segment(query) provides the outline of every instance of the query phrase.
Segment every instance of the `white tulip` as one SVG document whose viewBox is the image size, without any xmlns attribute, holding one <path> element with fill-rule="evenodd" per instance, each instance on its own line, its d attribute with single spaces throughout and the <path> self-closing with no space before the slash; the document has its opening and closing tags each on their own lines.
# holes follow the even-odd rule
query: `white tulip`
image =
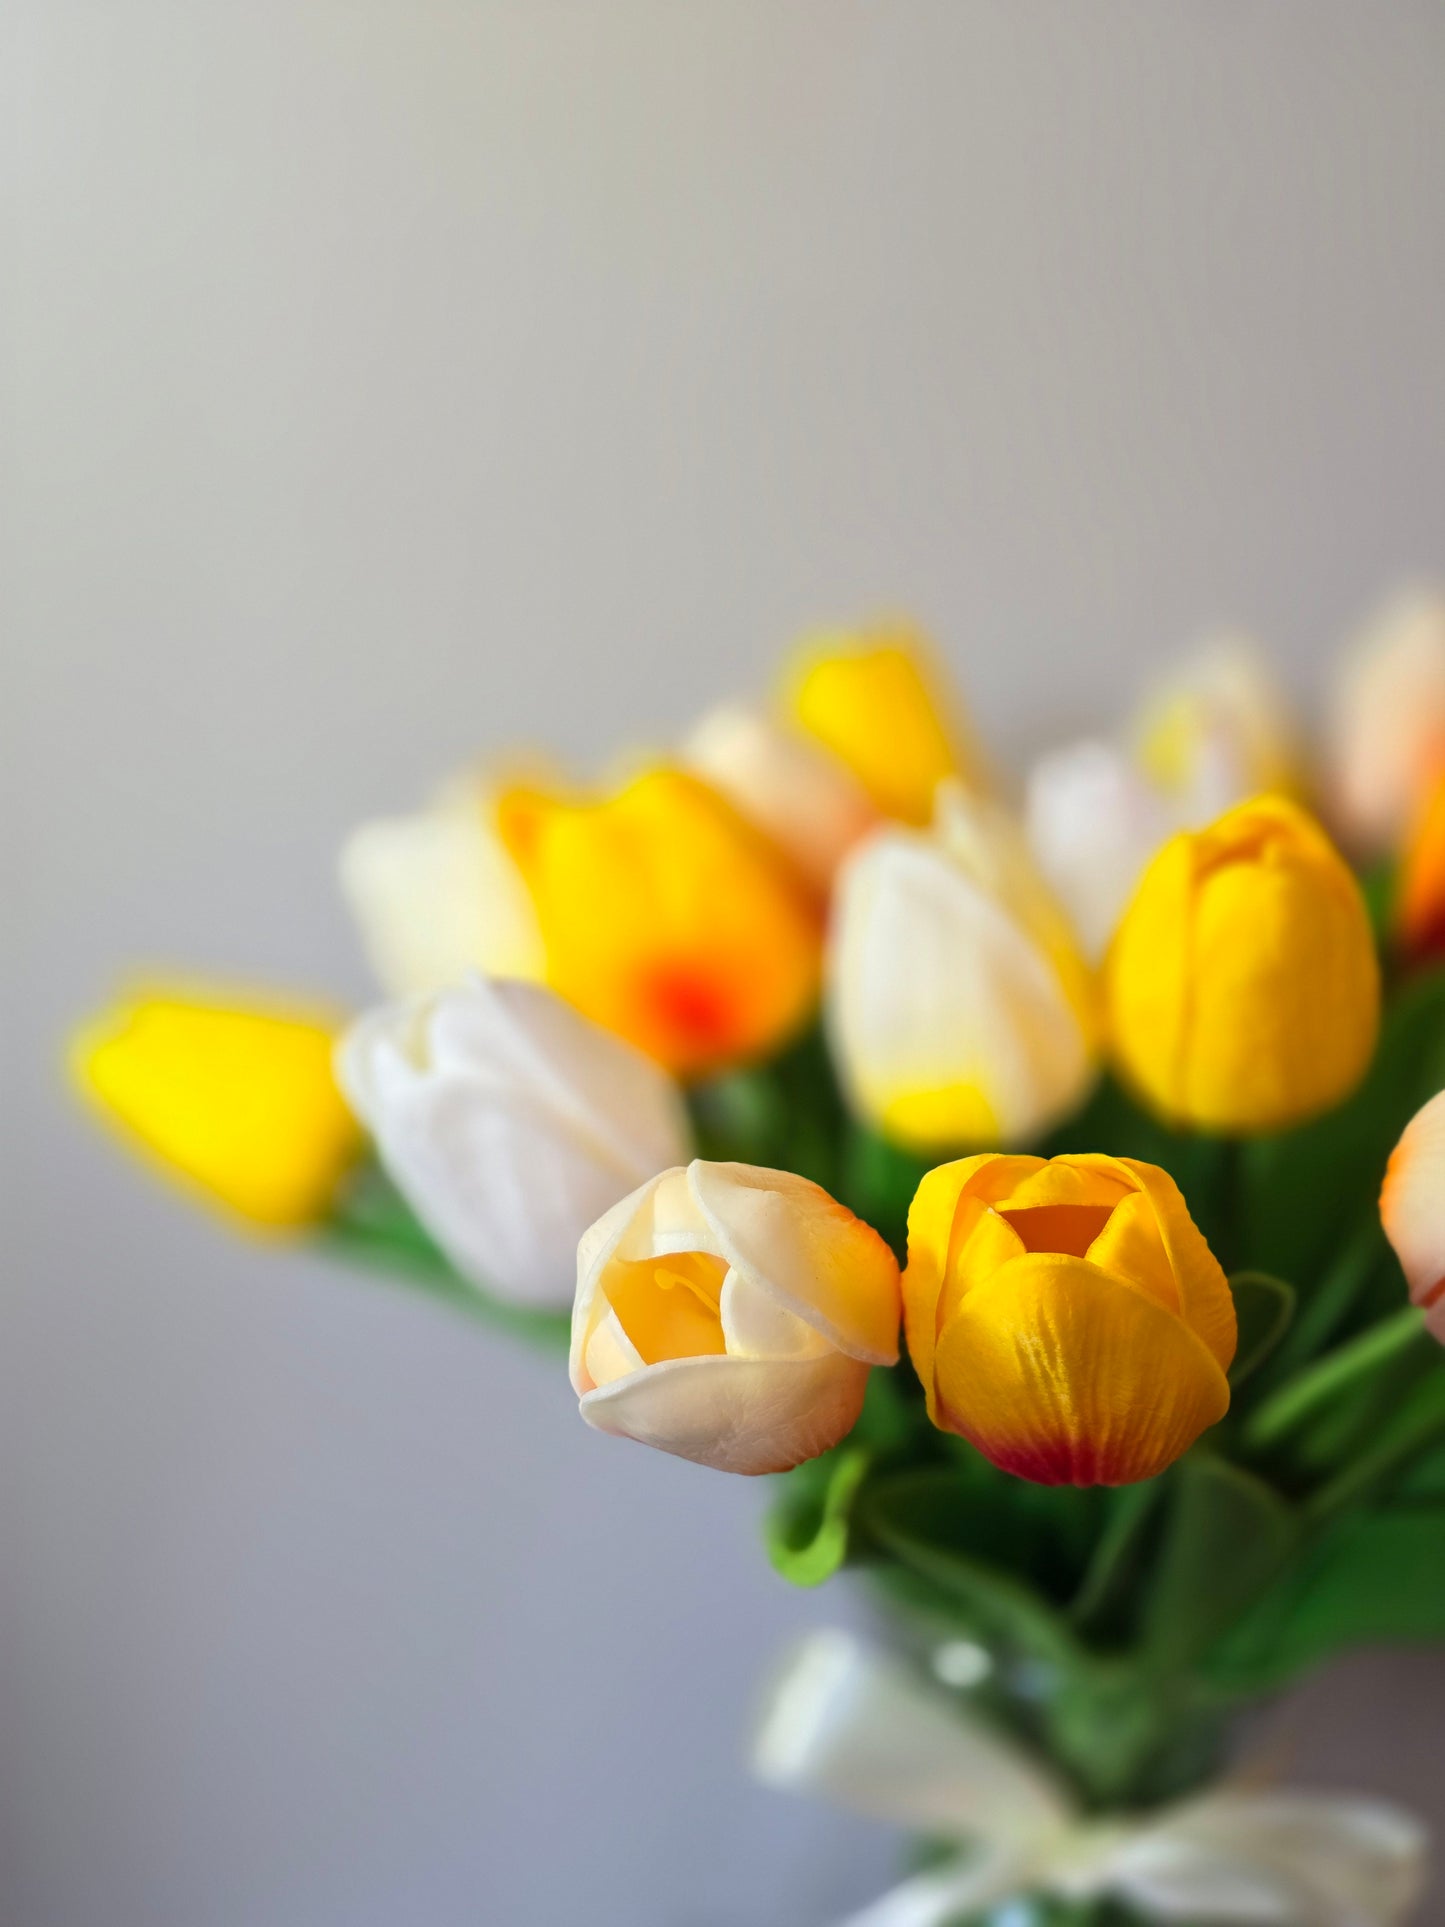
<svg viewBox="0 0 1445 1927">
<path fill-rule="evenodd" d="M 1445 1343 L 1445 1095 L 1444 1091 L 1427 1102 L 1410 1121 L 1391 1156 L 1380 1200 L 1382 1224 L 1404 1272 L 1413 1302 L 1425 1310 L 1428 1327 L 1436 1338 Z"/>
<path fill-rule="evenodd" d="M 1299 750 L 1289 705 L 1258 646 L 1249 637 L 1227 631 L 1205 641 L 1147 692 L 1133 719 L 1129 733 L 1135 760 L 1188 819 L 1180 828 L 1207 823 L 1250 795 L 1291 787 L 1298 776 Z"/>
<path fill-rule="evenodd" d="M 1338 676 L 1332 708 L 1330 798 L 1344 831 L 1357 846 L 1368 851 L 1393 850 L 1405 835 L 1432 777 L 1445 767 L 1445 594 L 1420 591 L 1402 595 L 1382 612 L 1353 645 Z"/>
<path fill-rule="evenodd" d="M 754 709 L 732 703 L 715 708 L 702 719 L 682 748 L 682 762 L 716 789 L 788 854 L 800 872 L 821 893 L 826 893 L 845 853 L 878 821 L 878 813 L 866 791 L 844 765 L 815 744 Z"/>
<path fill-rule="evenodd" d="M 850 1101 L 859 1114 L 893 1139 L 921 1148 L 1025 1142 L 1080 1103 L 1094 1075 L 1097 1024 L 1093 984 L 1063 915 L 1029 858 L 1023 839 L 999 805 L 967 797 L 956 785 L 940 789 L 938 822 L 929 834 L 890 826 L 861 844 L 840 871 L 829 943 L 827 1010 L 830 1034 Z"/>
<path fill-rule="evenodd" d="M 428 1231 L 464 1277 L 504 1298 L 526 1304 L 566 1306 L 572 1296 L 578 1239 L 600 1213 L 644 1179 L 689 1155 L 690 1134 L 680 1092 L 665 1072 L 621 1039 L 599 1028 L 541 985 L 476 978 L 441 993 L 374 1010 L 356 1022 L 338 1046 L 338 1079 L 375 1141 L 381 1161 Z"/>
<path fill-rule="evenodd" d="M 655 1177 L 613 1207 L 579 1243 L 570 1369 L 583 1418 L 593 1426 L 722 1470 L 754 1474 L 787 1469 L 835 1445 L 856 1423 L 870 1366 L 896 1363 L 900 1302 L 898 1265 L 881 1237 L 817 1186 L 790 1172 L 699 1160 Z"/>
<path fill-rule="evenodd" d="M 541 980 L 546 961 L 533 907 L 525 886 L 495 828 L 491 795 L 478 785 L 465 784 L 446 792 L 432 808 L 409 816 L 372 821 L 353 831 L 340 856 L 340 878 L 374 971 L 387 993 L 397 996 L 420 994 L 458 982 L 472 969 L 494 976 Z"/>
<path fill-rule="evenodd" d="M 1101 958 L 1147 863 L 1175 826 L 1166 799 L 1120 749 L 1100 740 L 1084 740 L 1045 755 L 1030 769 L 1026 788 L 1025 819 L 1028 842 L 1042 872 L 1070 916 L 1088 956 Z"/>
</svg>

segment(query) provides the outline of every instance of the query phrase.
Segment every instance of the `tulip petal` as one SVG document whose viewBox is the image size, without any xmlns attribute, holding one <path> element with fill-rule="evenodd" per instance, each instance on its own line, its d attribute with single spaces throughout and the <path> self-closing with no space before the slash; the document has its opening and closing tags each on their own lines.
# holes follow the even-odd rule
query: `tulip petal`
<svg viewBox="0 0 1445 1927">
<path fill-rule="evenodd" d="M 1384 1229 L 1404 1271 L 1413 1302 L 1426 1309 L 1428 1325 L 1436 1337 L 1445 1342 L 1445 1095 L 1444 1091 L 1425 1103 L 1407 1126 L 1391 1156 L 1381 1194 L 1380 1209 Z"/>
<path fill-rule="evenodd" d="M 832 1350 L 820 1357 L 800 1360 L 760 1360 L 725 1357 L 686 1358 L 659 1364 L 584 1393 L 580 1400 L 581 1416 L 597 1429 L 634 1440 L 717 1469 L 746 1475 L 785 1471 L 835 1445 L 854 1426 L 861 1408 L 869 1367 L 864 1363 Z"/>
<path fill-rule="evenodd" d="M 1038 1254 L 1021 1258 L 969 1293 L 938 1339 L 935 1373 L 949 1388 L 945 1421 L 1003 1469 L 1039 1483 L 1124 1484 L 1153 1477 L 1181 1454 L 1203 1430 L 1223 1416 L 1229 1405 L 1228 1384 L 1216 1359 L 1185 1325 L 1139 1291 L 1131 1290 L 1082 1259 Z"/>
</svg>

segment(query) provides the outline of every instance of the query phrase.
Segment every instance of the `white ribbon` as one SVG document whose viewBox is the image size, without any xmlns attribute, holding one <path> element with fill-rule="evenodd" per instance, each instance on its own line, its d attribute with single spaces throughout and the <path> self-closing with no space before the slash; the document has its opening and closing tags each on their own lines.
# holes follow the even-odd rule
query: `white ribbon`
<svg viewBox="0 0 1445 1927">
<path fill-rule="evenodd" d="M 1240 1789 L 1214 1791 L 1135 1818 L 1087 1817 L 1064 1786 L 1024 1752 L 957 1703 L 929 1693 L 905 1666 L 838 1630 L 805 1638 L 770 1689 L 754 1744 L 754 1770 L 771 1786 L 820 1794 L 864 1816 L 958 1842 L 966 1857 L 903 1883 L 842 1927 L 932 1927 L 1034 1892 L 1077 1900 L 1111 1894 L 1160 1919 L 1251 1924 L 1255 1927 L 1392 1927 L 1404 1919 L 1425 1883 L 1427 1832 L 1415 1818 L 1384 1803 L 1348 1797 Z"/>
</svg>

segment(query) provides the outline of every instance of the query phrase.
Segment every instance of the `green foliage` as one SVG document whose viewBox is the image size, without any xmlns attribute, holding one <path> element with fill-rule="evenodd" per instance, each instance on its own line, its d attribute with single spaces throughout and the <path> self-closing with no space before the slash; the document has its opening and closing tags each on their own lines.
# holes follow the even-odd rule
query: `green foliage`
<svg viewBox="0 0 1445 1927">
<path fill-rule="evenodd" d="M 1229 1281 L 1238 1320 L 1237 1351 L 1228 1377 L 1235 1393 L 1266 1362 L 1280 1344 L 1294 1319 L 1298 1295 L 1292 1286 L 1263 1272 L 1244 1271 L 1234 1274 Z"/>
<path fill-rule="evenodd" d="M 1280 1573 L 1300 1545 L 1304 1525 L 1295 1509 L 1255 1475 L 1220 1458 L 1198 1451 L 1180 1464 L 1168 1522 L 1146 1598 L 1141 1629 L 1144 1658 L 1150 1669 L 1183 1667 L 1205 1652 Z"/>
<path fill-rule="evenodd" d="M 764 1533 L 768 1557 L 775 1570 L 791 1584 L 805 1589 L 819 1585 L 840 1569 L 848 1554 L 851 1514 L 854 1501 L 872 1460 L 867 1448 L 848 1443 L 801 1466 L 788 1476 L 782 1493 L 766 1515 Z"/>
</svg>

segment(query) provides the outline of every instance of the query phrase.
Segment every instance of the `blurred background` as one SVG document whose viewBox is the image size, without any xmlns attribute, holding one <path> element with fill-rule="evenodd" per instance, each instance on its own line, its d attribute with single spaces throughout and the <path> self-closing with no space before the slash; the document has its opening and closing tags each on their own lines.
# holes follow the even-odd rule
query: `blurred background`
<svg viewBox="0 0 1445 1927">
<path fill-rule="evenodd" d="M 754 1683 L 790 1632 L 856 1611 L 845 1588 L 790 1594 L 761 1557 L 758 1490 L 584 1431 L 558 1367 L 377 1283 L 245 1246 L 147 1183 L 74 1112 L 57 1070 L 64 1028 L 132 965 L 169 964 L 364 1000 L 370 990 L 334 884 L 334 851 L 354 820 L 414 803 L 454 764 L 519 739 L 591 767 L 634 741 L 667 742 L 716 694 L 764 684 L 779 649 L 806 623 L 906 608 L 933 627 L 988 737 L 1004 754 L 1119 716 L 1142 676 L 1219 618 L 1257 630 L 1308 705 L 1344 633 L 1397 577 L 1445 568 L 1445 11 L 1437 2 L 912 0 L 576 0 L 16 0 L 5 10 L 4 691 L 6 1078 L 0 1373 L 0 1913 L 7 1927 L 763 1927 L 819 1927 L 891 1879 L 890 1837 L 749 1786 L 739 1749 Z M 1399 1794 L 1445 1824 L 1438 1769 L 1445 1658 L 1363 1657 L 1277 1712 L 1269 1742 L 1302 1778 Z"/>
</svg>

